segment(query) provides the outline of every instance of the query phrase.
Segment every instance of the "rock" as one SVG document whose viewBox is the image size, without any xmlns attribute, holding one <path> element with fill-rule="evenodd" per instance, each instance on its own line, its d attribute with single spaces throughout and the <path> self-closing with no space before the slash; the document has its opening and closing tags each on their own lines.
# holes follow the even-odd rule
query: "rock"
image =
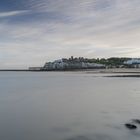
<svg viewBox="0 0 140 140">
<path fill-rule="evenodd" d="M 132 121 L 135 123 L 140 124 L 140 120 L 138 119 L 133 119 Z"/>
<path fill-rule="evenodd" d="M 129 129 L 137 129 L 137 126 L 133 124 L 127 123 L 124 125 Z"/>
</svg>

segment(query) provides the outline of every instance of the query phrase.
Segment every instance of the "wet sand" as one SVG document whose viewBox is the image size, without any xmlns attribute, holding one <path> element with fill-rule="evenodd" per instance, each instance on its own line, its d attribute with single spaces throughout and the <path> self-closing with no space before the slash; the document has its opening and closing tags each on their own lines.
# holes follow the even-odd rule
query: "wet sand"
<svg viewBox="0 0 140 140">
<path fill-rule="evenodd" d="M 100 69 L 90 70 L 86 72 L 89 73 L 96 73 L 94 72 L 99 73 L 133 73 L 140 74 L 140 68 L 115 68 L 113 69 Z"/>
</svg>

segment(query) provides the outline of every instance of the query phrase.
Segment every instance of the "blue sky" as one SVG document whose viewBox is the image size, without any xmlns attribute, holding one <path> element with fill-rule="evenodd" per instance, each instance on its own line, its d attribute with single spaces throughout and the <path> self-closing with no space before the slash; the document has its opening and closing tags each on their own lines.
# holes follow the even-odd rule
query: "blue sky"
<svg viewBox="0 0 140 140">
<path fill-rule="evenodd" d="M 0 68 L 26 68 L 30 66 L 38 66 L 43 65 L 46 61 L 50 61 L 64 57 L 77 56 L 82 56 L 91 58 L 98 57 L 110 57 L 115 56 L 119 57 L 123 56 L 127 57 L 140 57 L 140 1 L 138 0 L 1 0 L 0 3 Z"/>
</svg>

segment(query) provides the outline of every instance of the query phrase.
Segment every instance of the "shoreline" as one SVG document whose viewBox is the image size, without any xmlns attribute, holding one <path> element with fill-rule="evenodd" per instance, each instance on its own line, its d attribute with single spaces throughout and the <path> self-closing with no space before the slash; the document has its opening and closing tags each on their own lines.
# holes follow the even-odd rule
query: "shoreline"
<svg viewBox="0 0 140 140">
<path fill-rule="evenodd" d="M 10 71 L 13 72 L 11 71 L 16 72 L 79 72 L 94 73 L 140 73 L 140 68 L 116 68 L 112 69 L 82 69 L 68 70 L 53 70 L 49 71 L 39 70 L 35 70 L 21 69 L 0 69 L 0 72 L 4 71 L 6 72 Z"/>
</svg>

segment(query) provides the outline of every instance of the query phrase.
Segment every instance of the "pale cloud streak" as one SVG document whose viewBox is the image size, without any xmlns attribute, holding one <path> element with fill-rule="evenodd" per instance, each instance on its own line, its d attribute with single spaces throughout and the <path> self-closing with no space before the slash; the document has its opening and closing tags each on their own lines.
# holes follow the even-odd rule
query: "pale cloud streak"
<svg viewBox="0 0 140 140">
<path fill-rule="evenodd" d="M 4 12 L 0 12 L 0 18 L 9 17 L 19 15 L 24 14 L 30 11 L 28 10 L 20 10 L 18 11 L 10 11 Z"/>
</svg>

